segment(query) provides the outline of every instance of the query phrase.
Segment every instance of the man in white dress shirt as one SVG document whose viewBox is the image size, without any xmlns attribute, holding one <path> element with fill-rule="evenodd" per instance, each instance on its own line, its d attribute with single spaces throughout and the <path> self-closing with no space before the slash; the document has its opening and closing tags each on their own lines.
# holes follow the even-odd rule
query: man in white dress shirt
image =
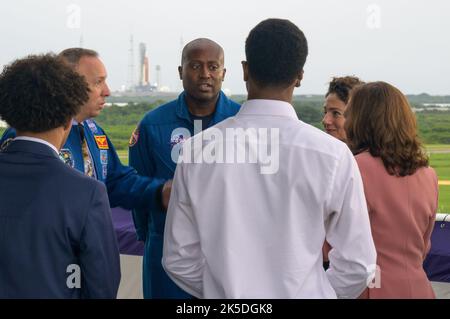
<svg viewBox="0 0 450 319">
<path fill-rule="evenodd" d="M 166 222 L 163 256 L 163 266 L 170 277 L 182 288 L 197 298 L 357 298 L 371 281 L 375 267 L 376 255 L 371 233 L 361 177 L 354 159 L 346 145 L 323 132 L 299 120 L 291 104 L 294 88 L 300 86 L 307 54 L 307 42 L 301 30 L 288 20 L 268 19 L 258 24 L 249 34 L 245 46 L 247 60 L 242 63 L 249 98 L 236 115 L 197 135 L 185 143 L 176 170 Z M 322 246 L 326 238 L 333 248 L 329 254 L 331 266 L 326 273 L 322 267 Z"/>
</svg>

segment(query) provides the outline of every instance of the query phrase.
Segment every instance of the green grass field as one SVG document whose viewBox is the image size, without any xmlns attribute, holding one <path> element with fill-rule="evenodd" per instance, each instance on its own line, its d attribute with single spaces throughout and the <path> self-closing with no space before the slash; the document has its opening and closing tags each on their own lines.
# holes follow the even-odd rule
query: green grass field
<svg viewBox="0 0 450 319">
<path fill-rule="evenodd" d="M 120 159 L 122 163 L 122 164 L 127 165 L 128 165 L 128 150 L 118 150 L 117 152 Z"/>
<path fill-rule="evenodd" d="M 431 152 L 430 157 L 430 164 L 435 170 L 438 175 L 439 180 L 446 180 L 450 181 L 450 153 L 434 153 L 432 152 L 450 150 L 450 145 L 436 145 L 427 145 L 427 150 Z M 450 213 L 450 185 L 439 185 L 439 204 L 438 213 Z M 119 150 L 118 153 L 121 160 L 123 164 L 128 164 L 128 150 Z"/>
<path fill-rule="evenodd" d="M 450 145 L 434 144 L 430 145 L 427 145 L 427 149 L 430 153 L 430 164 L 435 170 L 437 174 L 440 181 L 450 181 Z M 438 213 L 450 213 L 450 185 L 439 185 L 439 204 Z M 440 152 L 444 152 L 446 151 L 449 153 L 437 153 Z"/>
<path fill-rule="evenodd" d="M 439 178 L 439 180 L 445 180 L 449 181 L 450 179 L 450 153 L 436 154 L 431 153 L 433 154 L 430 154 L 430 165 L 435 169 L 437 174 Z"/>
<path fill-rule="evenodd" d="M 438 213 L 445 213 L 450 214 L 450 186 L 448 185 L 440 185 L 439 188 L 439 204 Z"/>
</svg>

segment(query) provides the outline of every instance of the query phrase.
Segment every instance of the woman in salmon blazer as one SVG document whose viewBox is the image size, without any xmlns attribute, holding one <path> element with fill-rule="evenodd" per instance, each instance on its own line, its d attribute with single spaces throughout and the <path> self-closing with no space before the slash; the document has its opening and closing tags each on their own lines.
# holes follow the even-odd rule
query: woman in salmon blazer
<svg viewBox="0 0 450 319">
<path fill-rule="evenodd" d="M 373 237 L 377 252 L 378 276 L 371 286 L 376 286 L 366 291 L 366 297 L 373 298 L 436 298 L 422 265 L 430 247 L 430 238 L 434 225 L 438 202 L 438 181 L 434 170 L 428 166 L 428 158 L 418 138 L 415 116 L 405 96 L 396 88 L 386 82 L 372 82 L 355 89 L 345 111 L 345 127 L 348 145 L 355 155 L 362 176 L 369 213 Z"/>
</svg>

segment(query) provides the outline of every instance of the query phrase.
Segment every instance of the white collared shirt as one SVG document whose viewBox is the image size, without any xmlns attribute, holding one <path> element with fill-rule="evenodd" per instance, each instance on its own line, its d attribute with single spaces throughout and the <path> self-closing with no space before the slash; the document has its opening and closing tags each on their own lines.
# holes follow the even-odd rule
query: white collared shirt
<svg viewBox="0 0 450 319">
<path fill-rule="evenodd" d="M 181 157 L 186 161 L 189 156 L 194 163 L 183 162 L 177 165 L 164 232 L 163 265 L 169 276 L 182 288 L 198 298 L 355 298 L 364 290 L 375 269 L 376 253 L 372 237 L 361 177 L 355 160 L 345 144 L 298 119 L 294 109 L 289 103 L 271 100 L 250 100 L 244 103 L 236 116 L 225 120 L 217 125 L 194 136 L 191 144 L 185 143 Z M 237 128 L 262 132 L 269 128 L 270 136 L 279 136 L 275 140 L 254 134 L 237 142 L 241 151 L 247 148 L 254 155 L 266 146 L 279 155 L 272 158 L 262 157 L 256 162 L 236 163 L 212 163 L 207 154 L 220 153 L 221 146 L 234 144 L 233 137 L 226 135 L 227 130 Z M 325 237 L 333 248 L 329 255 L 331 267 L 326 273 L 322 266 L 322 247 Z M 219 132 L 225 137 L 221 141 Z"/>
<path fill-rule="evenodd" d="M 57 148 L 52 144 L 42 139 L 37 138 L 33 137 L 25 136 L 18 136 L 13 139 L 15 140 L 22 140 L 35 142 L 39 143 L 44 144 L 53 149 L 55 153 L 59 156 L 59 152 Z"/>
</svg>

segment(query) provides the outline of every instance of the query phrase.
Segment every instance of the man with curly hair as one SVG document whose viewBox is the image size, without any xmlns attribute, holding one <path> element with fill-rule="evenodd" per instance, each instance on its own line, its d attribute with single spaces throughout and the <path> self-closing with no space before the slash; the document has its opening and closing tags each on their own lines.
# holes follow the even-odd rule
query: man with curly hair
<svg viewBox="0 0 450 319">
<path fill-rule="evenodd" d="M 93 50 L 82 48 L 70 48 L 62 51 L 59 55 L 71 68 L 84 77 L 89 89 L 88 98 L 74 117 L 68 138 L 60 152 L 62 159 L 70 166 L 106 184 L 111 207 L 120 206 L 127 209 L 139 207 L 146 207 L 156 202 L 155 197 L 159 196 L 158 187 L 165 181 L 141 176 L 131 167 L 122 165 L 114 146 L 108 138 L 106 133 L 94 120 L 104 108 L 106 98 L 111 94 L 106 82 L 107 71 L 97 52 Z M 0 143 L 15 136 L 15 131 L 9 127 L 5 132 Z"/>
<path fill-rule="evenodd" d="M 56 55 L 47 54 L 17 60 L 5 68 L 0 76 L 0 117 L 16 130 L 17 136 L 0 154 L 0 257 L 0 298 L 115 298 L 120 280 L 120 264 L 118 247 L 111 219 L 108 197 L 104 185 L 70 168 L 60 160 L 59 151 L 65 143 L 72 126 L 72 118 L 80 112 L 80 106 L 86 103 L 89 97 L 87 83 Z"/>
</svg>

